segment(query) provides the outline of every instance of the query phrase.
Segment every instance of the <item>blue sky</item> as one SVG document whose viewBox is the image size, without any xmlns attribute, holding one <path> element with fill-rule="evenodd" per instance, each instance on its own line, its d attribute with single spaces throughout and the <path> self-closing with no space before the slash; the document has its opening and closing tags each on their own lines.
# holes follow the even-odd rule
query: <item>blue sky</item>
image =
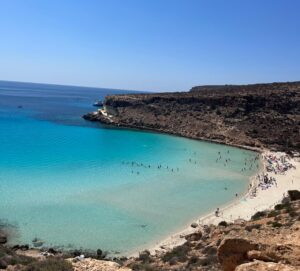
<svg viewBox="0 0 300 271">
<path fill-rule="evenodd" d="M 0 0 L 0 80 L 7 80 L 50 83 L 129 89 L 166 91 L 189 90 L 193 85 L 205 84 L 246 83 L 300 80 L 300 1 L 294 0 L 180 0 L 41 0 Z"/>
</svg>

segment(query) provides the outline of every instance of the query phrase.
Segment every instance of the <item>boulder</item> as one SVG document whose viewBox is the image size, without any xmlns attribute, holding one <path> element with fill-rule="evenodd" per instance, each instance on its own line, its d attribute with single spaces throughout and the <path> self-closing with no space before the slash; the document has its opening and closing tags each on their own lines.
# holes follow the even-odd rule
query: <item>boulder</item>
<svg viewBox="0 0 300 271">
<path fill-rule="evenodd" d="M 255 250 L 251 251 L 248 251 L 247 254 L 249 260 L 259 260 L 269 262 L 275 262 L 288 263 L 294 265 L 299 265 L 300 267 L 300 246 L 292 245 L 277 245 L 269 244 L 271 245 L 266 245 L 262 247 L 260 247 L 260 251 Z"/>
<path fill-rule="evenodd" d="M 235 270 L 236 271 L 299 271 L 300 269 L 300 267 L 297 267 L 289 265 L 277 263 L 270 262 L 256 261 L 254 262 L 246 263 L 238 266 Z"/>
<path fill-rule="evenodd" d="M 29 250 L 29 245 L 25 245 L 27 244 L 23 245 L 20 245 L 19 248 L 21 251 L 25 251 Z"/>
<path fill-rule="evenodd" d="M 36 247 L 41 247 L 44 243 L 45 242 L 40 239 L 36 238 L 35 237 L 32 241 L 33 246 Z"/>
<path fill-rule="evenodd" d="M 194 221 L 191 225 L 192 228 L 197 228 L 198 226 L 199 225 L 195 222 Z"/>
<path fill-rule="evenodd" d="M 97 256 L 100 257 L 101 257 L 103 253 L 101 249 L 99 249 L 101 248 L 97 249 Z"/>
<path fill-rule="evenodd" d="M 197 231 L 199 232 L 192 233 L 185 236 L 185 239 L 189 241 L 199 241 L 202 237 L 202 233 L 201 231 Z"/>
<path fill-rule="evenodd" d="M 0 244 L 4 244 L 7 243 L 7 237 L 3 234 L 0 233 Z"/>
<path fill-rule="evenodd" d="M 249 260 L 257 260 L 273 262 L 275 261 L 276 262 L 279 260 L 277 259 L 275 260 L 274 257 L 275 259 L 274 255 L 269 255 L 266 251 L 262 251 L 252 250 L 247 252 L 247 256 Z"/>
<path fill-rule="evenodd" d="M 300 191 L 296 190 L 289 190 L 288 193 L 290 200 L 293 201 L 300 200 Z"/>
<path fill-rule="evenodd" d="M 221 265 L 224 271 L 234 271 L 236 267 L 237 266 L 248 261 L 247 254 L 248 251 L 255 250 L 257 249 L 257 245 L 249 241 L 249 240 L 237 238 L 228 238 L 223 240 L 218 248 L 217 254 Z"/>
<path fill-rule="evenodd" d="M 8 263 L 4 260 L 6 259 L 1 258 L 0 261 L 0 269 L 6 269 L 8 265 Z"/>
</svg>

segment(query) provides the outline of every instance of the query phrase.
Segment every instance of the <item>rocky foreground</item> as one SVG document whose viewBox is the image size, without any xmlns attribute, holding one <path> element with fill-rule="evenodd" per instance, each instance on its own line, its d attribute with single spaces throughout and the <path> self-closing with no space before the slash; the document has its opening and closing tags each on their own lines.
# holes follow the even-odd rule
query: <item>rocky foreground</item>
<svg viewBox="0 0 300 271">
<path fill-rule="evenodd" d="M 170 251 L 153 256 L 146 252 L 142 253 L 138 259 L 134 259 L 129 265 L 134 270 L 204 270 L 209 271 L 218 270 L 229 271 L 292 270 L 300 270 L 300 192 L 289 192 L 293 199 L 299 199 L 290 202 L 286 202 L 276 205 L 274 210 L 265 211 L 256 213 L 249 222 L 241 220 L 230 224 L 223 221 L 217 226 L 207 226 L 192 234 L 186 236 L 186 242 L 182 245 Z"/>
<path fill-rule="evenodd" d="M 104 108 L 97 112 L 86 114 L 84 118 L 93 121 L 99 121 L 106 124 L 142 129 L 146 129 L 178 135 L 191 138 L 209 140 L 233 145 L 246 146 L 252 148 L 265 148 L 278 151 L 300 151 L 300 81 L 290 83 L 281 83 L 246 85 L 202 86 L 193 88 L 188 92 L 145 94 L 115 95 L 107 96 L 104 102 Z"/>
<path fill-rule="evenodd" d="M 127 258 L 117 259 L 113 262 L 102 258 L 95 259 L 79 256 L 70 258 L 70 254 L 66 254 L 50 252 L 41 254 L 37 251 L 24 248 L 13 249 L 5 246 L 7 240 L 4 234 L 0 233 L 0 269 L 15 271 L 116 271 L 143 270 L 151 271 L 168 270 L 232 271 L 291 271 L 300 270 L 300 191 L 289 191 L 289 197 L 285 198 L 281 204 L 276 205 L 274 209 L 256 213 L 249 221 L 239 220 L 233 223 L 220 222 L 218 226 L 208 225 L 185 237 L 186 242 L 182 245 L 168 251 L 152 255 L 147 251 L 141 252 L 138 258 Z"/>
</svg>

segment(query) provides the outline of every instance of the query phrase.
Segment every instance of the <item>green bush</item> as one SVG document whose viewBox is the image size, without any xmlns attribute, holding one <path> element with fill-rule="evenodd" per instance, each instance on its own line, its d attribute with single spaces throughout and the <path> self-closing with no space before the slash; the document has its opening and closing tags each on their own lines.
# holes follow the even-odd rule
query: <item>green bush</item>
<svg viewBox="0 0 300 271">
<path fill-rule="evenodd" d="M 282 210 L 290 207 L 290 204 L 288 203 L 284 203 L 280 204 L 275 205 L 274 209 L 275 207 L 275 210 Z"/>
<path fill-rule="evenodd" d="M 228 225 L 229 224 L 225 221 L 222 221 L 217 225 L 227 227 Z"/>
<path fill-rule="evenodd" d="M 138 259 L 143 263 L 150 263 L 152 259 L 151 258 L 150 252 L 147 250 L 144 251 L 139 254 L 139 258 Z"/>
<path fill-rule="evenodd" d="M 251 218 L 251 220 L 258 220 L 266 216 L 266 212 L 264 211 L 258 211 L 258 212 L 254 214 Z"/>
<path fill-rule="evenodd" d="M 246 230 L 250 232 L 254 229 L 260 229 L 261 227 L 261 225 L 259 224 L 254 224 L 252 225 L 248 225 L 245 227 L 245 231 Z"/>
<path fill-rule="evenodd" d="M 33 258 L 20 255 L 18 255 L 12 250 L 6 247 L 4 247 L 0 246 L 0 261 L 4 262 L 8 265 L 15 265 L 17 264 L 26 265 L 36 260 L 33 259 Z"/>
<path fill-rule="evenodd" d="M 272 210 L 272 211 L 268 213 L 267 217 L 270 217 L 268 218 L 273 217 L 274 217 L 280 214 L 281 213 L 277 210 Z"/>
<path fill-rule="evenodd" d="M 187 255 L 190 250 L 190 247 L 187 245 L 185 244 L 174 248 L 170 251 L 165 253 L 166 254 L 162 256 L 162 260 L 165 262 L 175 261 L 173 260 L 175 259 L 179 261 L 179 262 L 183 262 L 187 261 L 188 258 Z"/>
<path fill-rule="evenodd" d="M 272 223 L 272 227 L 277 228 L 282 227 L 282 224 L 276 221 L 275 221 L 273 222 Z"/>
</svg>

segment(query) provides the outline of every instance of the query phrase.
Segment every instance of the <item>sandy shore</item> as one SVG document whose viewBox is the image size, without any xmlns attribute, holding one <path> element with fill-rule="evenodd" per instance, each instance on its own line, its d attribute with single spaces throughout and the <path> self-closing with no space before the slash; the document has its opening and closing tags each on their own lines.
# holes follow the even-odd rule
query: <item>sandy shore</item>
<svg viewBox="0 0 300 271">
<path fill-rule="evenodd" d="M 265 191 L 258 187 L 258 179 L 254 175 L 250 180 L 252 187 L 245 195 L 235 200 L 231 203 L 221 208 L 220 209 L 220 213 L 218 217 L 213 213 L 203 216 L 194 221 L 199 225 L 196 229 L 189 226 L 184 230 L 170 236 L 164 240 L 155 244 L 155 245 L 148 250 L 152 253 L 158 253 L 165 250 L 168 250 L 185 242 L 184 236 L 199 230 L 205 225 L 212 224 L 217 224 L 222 221 L 231 222 L 238 219 L 242 219 L 249 220 L 257 211 L 261 211 L 272 208 L 282 200 L 287 191 L 295 189 L 300 190 L 300 158 L 294 158 L 287 161 L 297 168 L 296 169 L 292 168 L 283 173 L 268 172 L 268 176 L 276 179 L 278 185 L 273 185 Z M 270 154 L 278 156 L 285 154 L 283 153 L 264 151 L 261 155 L 264 157 Z M 267 173 L 266 169 L 267 161 L 262 158 L 263 164 L 262 168 L 258 174 Z M 256 197 L 252 197 L 252 190 L 256 188 Z"/>
</svg>

